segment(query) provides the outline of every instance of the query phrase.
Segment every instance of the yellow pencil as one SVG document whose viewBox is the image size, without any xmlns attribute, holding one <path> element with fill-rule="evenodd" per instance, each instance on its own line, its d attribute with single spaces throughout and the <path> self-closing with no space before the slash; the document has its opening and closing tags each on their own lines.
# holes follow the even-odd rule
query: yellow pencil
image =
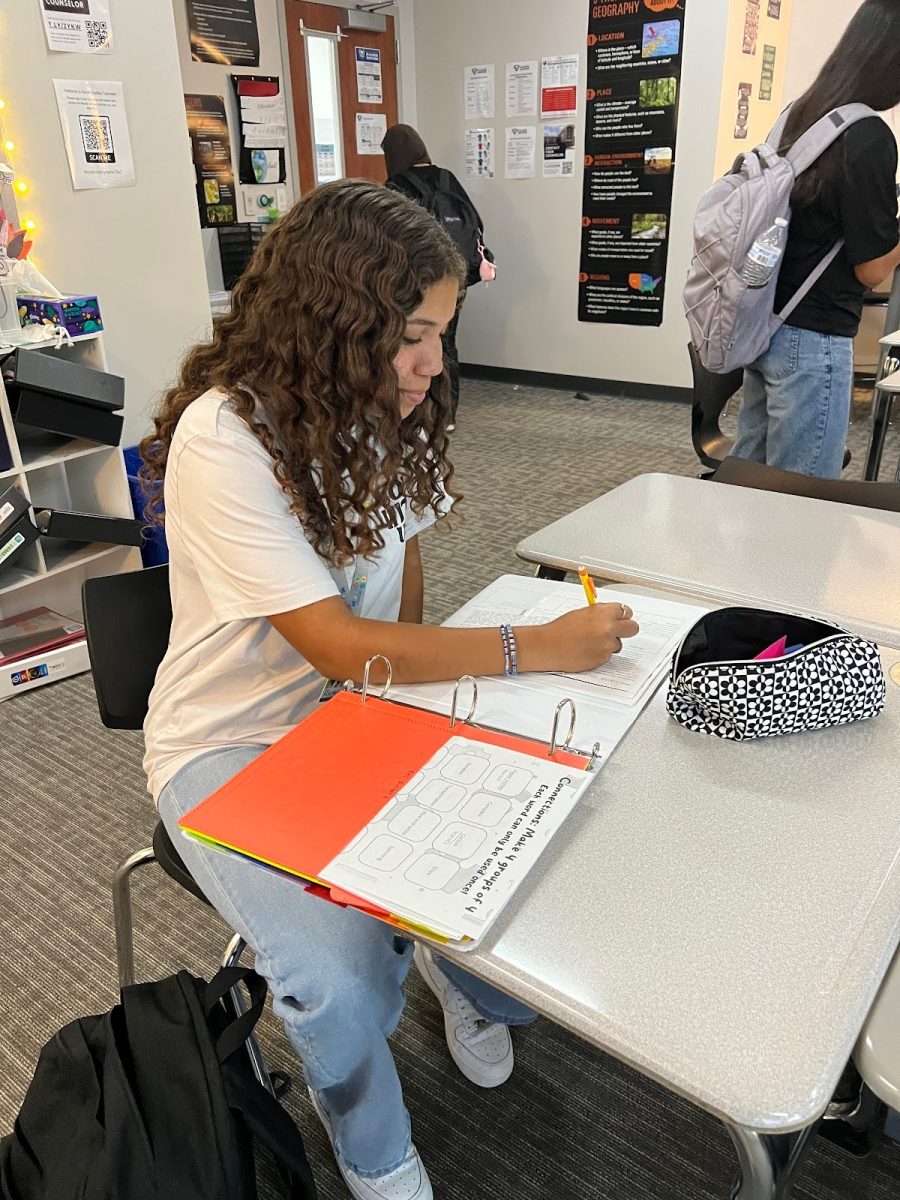
<svg viewBox="0 0 900 1200">
<path fill-rule="evenodd" d="M 593 606 L 596 602 L 596 593 L 593 582 L 585 567 L 580 567 L 578 573 L 585 592 L 588 604 Z"/>
</svg>

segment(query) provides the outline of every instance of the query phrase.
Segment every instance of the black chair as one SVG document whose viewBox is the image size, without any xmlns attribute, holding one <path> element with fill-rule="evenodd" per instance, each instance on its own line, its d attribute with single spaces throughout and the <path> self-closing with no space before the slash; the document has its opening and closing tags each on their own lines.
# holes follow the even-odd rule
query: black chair
<svg viewBox="0 0 900 1200">
<path fill-rule="evenodd" d="M 85 630 L 101 721 L 107 728 L 141 730 L 156 673 L 168 645 L 172 617 L 168 564 L 139 571 L 85 580 L 82 591 Z M 156 823 L 151 846 L 133 853 L 120 865 L 113 878 L 112 893 L 119 984 L 122 988 L 135 982 L 130 881 L 133 871 L 146 864 L 156 862 L 167 875 L 202 902 L 209 903 L 181 859 L 161 820 Z M 274 1095 L 274 1088 L 255 1039 L 251 1036 L 247 1043 L 255 1075 Z M 230 940 L 221 961 L 223 966 L 236 966 L 247 944 L 237 933 Z M 238 1016 L 246 1008 L 240 989 L 233 987 L 230 998 Z"/>
<path fill-rule="evenodd" d="M 728 455 L 734 442 L 720 430 L 719 422 L 727 403 L 743 384 L 743 370 L 739 369 L 724 375 L 713 374 L 703 366 L 692 343 L 688 346 L 693 378 L 693 392 L 691 422 L 691 436 L 694 450 L 703 465 L 714 471 Z"/>
<path fill-rule="evenodd" d="M 900 512 L 900 484 L 869 482 L 839 479 L 825 479 L 789 472 L 755 462 L 733 457 L 728 457 L 709 478 L 716 482 L 814 498 L 886 511 Z"/>
</svg>

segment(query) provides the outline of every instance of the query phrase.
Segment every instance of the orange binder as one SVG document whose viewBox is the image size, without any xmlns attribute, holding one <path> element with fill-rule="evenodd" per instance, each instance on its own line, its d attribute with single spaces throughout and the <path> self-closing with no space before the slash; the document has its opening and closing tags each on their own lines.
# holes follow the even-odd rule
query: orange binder
<svg viewBox="0 0 900 1200">
<path fill-rule="evenodd" d="M 179 824 L 187 833 L 325 887 L 321 872 L 453 736 L 461 737 L 547 759 L 547 747 L 541 743 L 457 722 L 452 728 L 444 716 L 345 691 L 334 696 L 223 786 L 183 817 Z M 551 756 L 553 762 L 586 770 L 590 760 L 561 748 Z M 383 915 L 374 905 L 333 888 L 332 899 Z"/>
</svg>

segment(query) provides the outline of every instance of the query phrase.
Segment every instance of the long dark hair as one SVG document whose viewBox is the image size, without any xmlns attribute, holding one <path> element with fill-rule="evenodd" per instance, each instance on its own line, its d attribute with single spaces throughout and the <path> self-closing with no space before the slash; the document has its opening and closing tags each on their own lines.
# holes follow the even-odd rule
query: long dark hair
<svg viewBox="0 0 900 1200">
<path fill-rule="evenodd" d="M 432 381 L 429 398 L 405 420 L 401 420 L 399 380 L 393 363 L 404 338 L 407 318 L 421 303 L 427 288 L 445 279 L 463 280 L 466 268 L 453 243 L 422 206 L 380 186 L 345 180 L 322 186 L 304 197 L 267 232 L 232 293 L 231 312 L 216 323 L 211 340 L 192 349 L 183 362 L 177 383 L 166 393 L 154 420 L 154 432 L 141 443 L 141 477 L 150 500 L 147 516 L 161 518 L 166 465 L 177 423 L 187 407 L 210 387 L 221 390 L 273 458 L 273 472 L 317 552 L 338 566 L 358 554 L 368 557 L 384 546 L 382 513 L 390 511 L 398 482 L 418 512 L 437 501 L 442 486 L 451 494 L 452 468 L 446 459 L 449 389 L 447 371 Z"/>
<path fill-rule="evenodd" d="M 850 103 L 864 103 L 880 113 L 900 104 L 900 0 L 865 0 L 847 27 L 842 38 L 810 87 L 792 106 L 780 147 L 783 154 L 810 128 L 833 108 Z M 839 138 L 818 160 L 799 177 L 792 196 L 793 207 L 805 207 L 815 200 L 829 181 L 838 174 L 843 154 L 843 138 Z"/>
</svg>

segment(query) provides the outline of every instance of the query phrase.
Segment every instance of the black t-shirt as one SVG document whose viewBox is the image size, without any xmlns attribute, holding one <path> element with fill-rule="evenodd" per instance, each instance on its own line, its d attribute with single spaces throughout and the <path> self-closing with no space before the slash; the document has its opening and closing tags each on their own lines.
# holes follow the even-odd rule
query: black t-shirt
<svg viewBox="0 0 900 1200">
<path fill-rule="evenodd" d="M 856 277 L 854 267 L 889 253 L 898 244 L 897 194 L 896 179 L 898 160 L 897 142 L 889 126 L 879 117 L 870 117 L 853 124 L 840 138 L 841 168 L 810 206 L 792 212 L 787 244 L 776 292 L 775 309 L 778 313 L 839 238 L 845 238 L 845 246 L 786 322 L 791 325 L 827 334 L 854 337 L 858 331 L 865 288 Z"/>
</svg>

